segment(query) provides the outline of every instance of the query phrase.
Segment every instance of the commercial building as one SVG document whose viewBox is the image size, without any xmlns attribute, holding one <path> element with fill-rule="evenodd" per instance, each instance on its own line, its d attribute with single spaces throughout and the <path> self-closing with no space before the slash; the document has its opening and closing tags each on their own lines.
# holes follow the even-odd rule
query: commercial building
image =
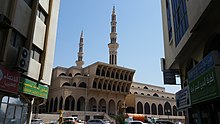
<svg viewBox="0 0 220 124">
<path fill-rule="evenodd" d="M 51 77 L 56 37 L 56 32 L 58 19 L 58 15 L 60 2 L 59 0 L 1 0 L 0 3 L 0 123 L 15 123 L 19 124 L 30 123 L 30 119 L 31 117 L 33 104 L 40 104 L 44 102 L 44 99 L 47 99 L 48 95 L 49 86 L 51 81 Z"/>
<path fill-rule="evenodd" d="M 161 0 L 162 10 L 163 29 L 164 39 L 165 59 L 162 59 L 162 68 L 164 75 L 164 84 L 176 84 L 176 75 L 180 76 L 182 90 L 176 93 L 177 105 L 177 110 L 182 110 L 186 112 L 187 123 L 192 123 L 209 124 L 220 123 L 220 83 L 219 76 L 220 78 L 219 67 L 220 33 L 220 17 L 218 13 L 220 12 L 220 0 L 200 0 L 196 1 L 188 0 Z"/>
</svg>

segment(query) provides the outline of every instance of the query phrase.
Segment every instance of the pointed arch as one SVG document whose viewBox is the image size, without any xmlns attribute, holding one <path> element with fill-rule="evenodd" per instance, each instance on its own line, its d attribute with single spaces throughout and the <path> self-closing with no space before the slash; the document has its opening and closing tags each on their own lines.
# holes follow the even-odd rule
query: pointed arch
<svg viewBox="0 0 220 124">
<path fill-rule="evenodd" d="M 106 83 L 104 81 L 103 88 L 105 91 L 107 88 Z"/>
<path fill-rule="evenodd" d="M 96 73 L 96 75 L 100 76 L 100 70 L 101 69 L 97 68 Z"/>
<path fill-rule="evenodd" d="M 157 108 L 155 103 L 154 102 L 151 106 L 152 115 L 157 115 Z"/>
<path fill-rule="evenodd" d="M 97 84 L 95 80 L 93 83 L 93 88 L 97 88 Z"/>
<path fill-rule="evenodd" d="M 143 104 L 140 102 L 138 102 L 137 105 L 137 114 L 143 114 Z"/>
<path fill-rule="evenodd" d="M 160 103 L 158 106 L 158 115 L 163 115 L 163 107 Z"/>
<path fill-rule="evenodd" d="M 150 106 L 148 102 L 146 102 L 144 106 L 145 114 L 150 114 Z"/>
<path fill-rule="evenodd" d="M 108 90 L 111 90 L 111 84 L 109 82 L 108 86 Z"/>
<path fill-rule="evenodd" d="M 79 87 L 84 88 L 88 87 L 87 86 L 85 82 L 83 82 L 79 84 Z"/>
<path fill-rule="evenodd" d="M 97 110 L 97 102 L 95 98 L 91 98 L 89 101 L 89 102 L 88 106 L 89 104 L 88 108 L 89 106 L 89 111 L 91 111 L 96 112 Z"/>
<path fill-rule="evenodd" d="M 65 86 L 72 86 L 67 82 L 65 82 L 62 86 L 62 87 Z"/>
<path fill-rule="evenodd" d="M 171 106 L 169 102 L 165 102 L 164 107 L 164 111 L 165 115 L 172 115 Z"/>
<path fill-rule="evenodd" d="M 77 102 L 77 111 L 84 111 L 85 109 L 85 98 L 84 97 L 80 97 Z"/>
<path fill-rule="evenodd" d="M 72 86 L 75 87 L 76 87 L 76 83 L 74 82 Z"/>
<path fill-rule="evenodd" d="M 59 110 L 63 110 L 62 105 L 63 107 L 63 97 L 61 95 L 59 102 Z"/>
<path fill-rule="evenodd" d="M 153 96 L 158 97 L 160 96 L 156 93 L 154 93 Z"/>
<path fill-rule="evenodd" d="M 98 111 L 101 112 L 106 112 L 106 101 L 103 99 L 102 98 L 99 102 L 99 104 Z"/>
<path fill-rule="evenodd" d="M 108 106 L 109 104 L 108 110 L 109 108 L 108 112 L 110 112 L 107 114 L 111 115 L 115 115 L 115 110 L 116 112 L 115 108 L 115 104 L 114 100 L 110 99 L 112 100 L 110 100 Z"/>
<path fill-rule="evenodd" d="M 53 106 L 53 98 L 51 98 L 50 103 L 50 107 L 49 112 L 52 112 Z"/>
<path fill-rule="evenodd" d="M 54 103 L 54 107 L 53 105 L 54 109 L 53 107 L 53 112 L 57 112 L 58 100 L 58 98 L 56 97 Z"/>
<path fill-rule="evenodd" d="M 102 89 L 102 86 L 100 81 L 98 84 L 98 89 Z"/>
</svg>

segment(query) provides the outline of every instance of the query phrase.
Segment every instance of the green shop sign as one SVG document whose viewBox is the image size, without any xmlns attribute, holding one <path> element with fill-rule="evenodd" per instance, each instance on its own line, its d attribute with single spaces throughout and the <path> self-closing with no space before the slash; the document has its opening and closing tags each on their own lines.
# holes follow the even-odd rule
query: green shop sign
<svg viewBox="0 0 220 124">
<path fill-rule="evenodd" d="M 195 79 L 189 82 L 190 94 L 191 99 L 191 103 L 192 105 L 203 102 L 213 99 L 220 96 L 219 90 L 219 86 L 217 81 L 216 74 L 218 74 L 217 71 L 219 68 L 214 67 L 210 69 L 209 69 L 203 73 Z"/>
<path fill-rule="evenodd" d="M 19 84 L 19 92 L 25 93 L 31 95 L 47 99 L 48 95 L 49 88 L 43 85 L 39 84 L 36 83 L 27 79 L 21 79 L 21 82 Z"/>
</svg>

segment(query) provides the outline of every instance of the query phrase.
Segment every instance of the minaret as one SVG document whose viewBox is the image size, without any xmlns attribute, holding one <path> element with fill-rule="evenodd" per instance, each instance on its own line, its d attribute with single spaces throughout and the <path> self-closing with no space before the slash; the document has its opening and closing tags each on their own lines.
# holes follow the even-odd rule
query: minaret
<svg viewBox="0 0 220 124">
<path fill-rule="evenodd" d="M 83 31 L 81 31 L 80 41 L 79 46 L 78 59 L 76 62 L 77 67 L 82 68 L 83 63 L 84 65 L 83 56 Z"/>
<path fill-rule="evenodd" d="M 110 38 L 111 42 L 108 44 L 109 50 L 109 64 L 117 65 L 117 49 L 119 48 L 119 44 L 116 42 L 117 40 L 116 26 L 117 22 L 116 21 L 115 6 L 113 6 L 112 16 L 111 25 L 111 29 Z"/>
</svg>

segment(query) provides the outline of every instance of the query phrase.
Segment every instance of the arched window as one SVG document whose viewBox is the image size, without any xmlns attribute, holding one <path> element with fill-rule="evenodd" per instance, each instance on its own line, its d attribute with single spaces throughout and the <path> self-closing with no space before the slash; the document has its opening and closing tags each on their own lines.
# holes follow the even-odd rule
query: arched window
<svg viewBox="0 0 220 124">
<path fill-rule="evenodd" d="M 62 106 L 63 104 L 63 99 L 61 95 L 59 103 L 59 110 L 63 110 Z"/>
<path fill-rule="evenodd" d="M 62 73 L 58 76 L 66 76 L 66 74 L 64 73 Z"/>
<path fill-rule="evenodd" d="M 134 94 L 139 94 L 136 92 L 134 92 Z"/>
<path fill-rule="evenodd" d="M 111 72 L 107 71 L 106 77 L 110 77 L 110 73 Z"/>
<path fill-rule="evenodd" d="M 54 109 L 53 107 L 53 112 L 57 112 L 58 99 L 56 96 L 54 103 L 54 107 L 53 105 Z"/>
<path fill-rule="evenodd" d="M 86 88 L 87 87 L 85 82 L 81 82 L 83 83 L 80 83 L 79 87 Z"/>
<path fill-rule="evenodd" d="M 118 84 L 117 89 L 117 91 L 120 91 L 120 86 Z"/>
<path fill-rule="evenodd" d="M 146 86 L 142 89 L 148 89 L 148 87 Z"/>
<path fill-rule="evenodd" d="M 156 104 L 154 102 L 151 106 L 152 113 L 153 115 L 157 115 L 157 111 Z"/>
<path fill-rule="evenodd" d="M 144 95 L 144 93 L 141 93 L 141 95 Z"/>
<path fill-rule="evenodd" d="M 105 76 L 105 70 L 103 68 L 102 71 L 101 76 Z"/>
<path fill-rule="evenodd" d="M 53 106 L 53 97 L 50 102 L 50 107 L 49 112 L 52 112 Z"/>
<path fill-rule="evenodd" d="M 116 91 L 115 86 L 115 84 L 113 84 L 113 89 L 111 90 Z"/>
<path fill-rule="evenodd" d="M 158 97 L 160 96 L 156 93 L 154 93 L 153 96 Z"/>
<path fill-rule="evenodd" d="M 101 82 L 99 82 L 98 87 L 98 89 L 101 89 L 102 87 Z"/>
<path fill-rule="evenodd" d="M 121 88 L 121 92 L 124 92 L 123 85 Z"/>
<path fill-rule="evenodd" d="M 150 114 L 150 106 L 148 102 L 146 102 L 144 106 L 145 114 Z"/>
<path fill-rule="evenodd" d="M 111 84 L 109 82 L 108 86 L 108 90 L 111 90 Z"/>
<path fill-rule="evenodd" d="M 103 85 L 103 89 L 105 89 L 106 91 L 107 87 L 105 82 Z"/>
<path fill-rule="evenodd" d="M 65 82 L 62 86 L 62 87 L 65 86 L 72 86 L 67 82 Z"/>
<path fill-rule="evenodd" d="M 100 70 L 101 69 L 97 68 L 96 72 L 97 73 L 95 74 L 100 76 Z"/>
<path fill-rule="evenodd" d="M 137 114 L 143 114 L 143 106 L 141 102 L 138 102 L 137 105 Z"/>
<path fill-rule="evenodd" d="M 119 79 L 119 75 L 117 71 L 116 74 L 116 79 Z"/>
<path fill-rule="evenodd" d="M 114 78 L 114 72 L 112 70 L 111 77 L 112 78 Z"/>
<path fill-rule="evenodd" d="M 172 115 L 171 106 L 169 102 L 166 102 L 164 105 L 164 111 L 165 115 Z"/>
<path fill-rule="evenodd" d="M 93 88 L 97 88 L 97 84 L 95 80 L 93 83 Z"/>
<path fill-rule="evenodd" d="M 163 115 L 163 107 L 160 103 L 158 106 L 158 115 Z"/>
<path fill-rule="evenodd" d="M 120 79 L 123 80 L 123 74 L 121 72 L 120 77 Z"/>
<path fill-rule="evenodd" d="M 76 73 L 74 76 L 82 75 L 80 73 Z"/>
<path fill-rule="evenodd" d="M 85 98 L 84 97 L 80 97 L 77 102 L 77 111 L 84 111 L 85 109 Z"/>
<path fill-rule="evenodd" d="M 173 115 L 176 116 L 177 116 L 177 109 L 175 105 L 173 107 Z"/>
<path fill-rule="evenodd" d="M 132 77 L 133 76 L 129 75 L 129 81 L 132 81 Z"/>
<path fill-rule="evenodd" d="M 125 74 L 125 76 L 124 80 L 129 80 L 127 78 L 127 74 Z"/>
</svg>

